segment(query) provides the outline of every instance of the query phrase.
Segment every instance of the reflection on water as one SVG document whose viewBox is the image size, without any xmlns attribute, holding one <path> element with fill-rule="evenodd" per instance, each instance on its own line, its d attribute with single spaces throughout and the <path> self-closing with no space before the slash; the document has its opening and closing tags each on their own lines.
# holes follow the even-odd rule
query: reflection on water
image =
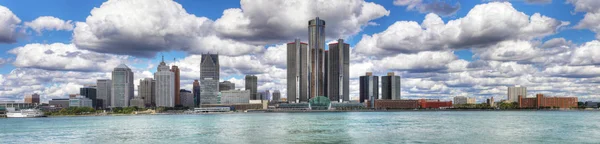
<svg viewBox="0 0 600 144">
<path fill-rule="evenodd" d="M 600 141 L 600 112 L 594 112 L 561 111 L 527 112 L 512 111 L 502 112 L 487 111 L 482 112 L 358 112 L 336 113 L 249 113 L 227 114 L 185 115 L 112 116 L 86 117 L 59 117 L 28 119 L 0 119 L 0 143 L 134 143 L 255 143 L 399 143 L 596 143 Z"/>
</svg>

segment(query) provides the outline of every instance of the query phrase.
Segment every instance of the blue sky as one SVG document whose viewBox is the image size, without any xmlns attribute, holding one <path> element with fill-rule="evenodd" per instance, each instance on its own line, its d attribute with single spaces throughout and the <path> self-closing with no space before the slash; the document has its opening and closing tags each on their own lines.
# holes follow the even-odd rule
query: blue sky
<svg viewBox="0 0 600 144">
<path fill-rule="evenodd" d="M 353 24 L 333 23 L 326 28 L 338 34 L 328 34 L 328 41 L 336 40 L 332 37 L 344 38 L 353 47 L 357 57 L 353 61 L 352 80 L 356 81 L 357 76 L 369 70 L 382 75 L 388 71 L 399 73 L 404 77 L 403 94 L 410 98 L 437 97 L 448 98 L 458 95 L 474 96 L 480 100 L 493 96 L 501 96 L 506 86 L 516 84 L 531 85 L 533 93 L 555 93 L 559 95 L 575 95 L 587 99 L 595 99 L 600 96 L 585 91 L 597 92 L 600 88 L 589 85 L 600 80 L 596 74 L 577 73 L 577 70 L 595 71 L 598 63 L 593 58 L 576 55 L 579 49 L 586 50 L 585 44 L 596 40 L 595 26 L 578 26 L 587 14 L 595 14 L 594 10 L 580 9 L 574 4 L 586 1 L 541 0 L 541 3 L 532 3 L 527 0 L 500 2 L 473 0 L 455 0 L 441 1 L 429 0 L 363 1 L 357 0 L 355 10 L 371 9 L 371 15 L 357 16 L 363 14 L 355 11 L 322 11 L 321 17 L 335 19 L 333 12 L 350 12 L 339 16 L 356 16 Z M 282 44 L 287 41 L 293 41 L 293 37 L 303 37 L 305 31 L 300 27 L 284 22 L 268 21 L 272 19 L 280 20 L 285 13 L 292 13 L 290 8 L 272 8 L 285 5 L 278 1 L 252 1 L 214 0 L 136 1 L 118 0 L 112 1 L 119 8 L 109 7 L 108 2 L 97 0 L 86 1 L 72 0 L 40 1 L 27 0 L 0 0 L 0 5 L 10 10 L 20 21 L 13 32 L 22 34 L 13 42 L 0 43 L 0 60 L 8 61 L 0 65 L 0 83 L 11 90 L 0 90 L 0 99 L 15 99 L 32 91 L 19 90 L 25 83 L 13 82 L 17 79 L 15 71 L 53 73 L 67 73 L 75 75 L 94 75 L 89 79 L 106 77 L 111 68 L 101 68 L 77 63 L 88 63 L 65 57 L 58 57 L 68 62 L 24 61 L 25 51 L 9 52 L 14 49 L 30 45 L 27 50 L 41 51 L 56 43 L 74 46 L 67 53 L 79 52 L 112 59 L 101 63 L 111 65 L 119 62 L 128 64 L 136 70 L 136 78 L 151 77 L 163 54 L 169 64 L 179 65 L 186 70 L 182 86 L 189 86 L 197 70 L 194 66 L 199 54 L 216 50 L 223 51 L 225 62 L 223 80 L 233 81 L 241 88 L 243 74 L 257 74 L 264 77 L 261 90 L 285 89 L 280 73 L 285 70 L 284 58 L 272 54 L 285 49 Z M 446 23 L 468 17 L 477 18 L 477 15 L 467 16 L 477 6 L 489 8 L 498 7 L 523 13 L 528 24 L 535 13 L 550 18 L 555 24 L 530 36 L 521 30 L 516 33 L 491 42 L 439 39 L 440 43 L 428 43 L 437 40 L 428 31 L 412 38 L 401 33 L 410 31 L 396 31 L 394 25 L 406 27 L 401 21 L 413 21 L 421 25 L 430 12 Z M 40 87 L 31 87 L 33 92 L 48 93 L 48 97 L 57 97 L 74 92 L 77 86 L 93 84 L 93 80 L 79 78 L 72 80 L 42 77 L 34 78 Z M 45 29 L 39 34 L 26 24 L 42 16 L 50 16 L 72 24 L 68 30 Z M 134 18 L 150 19 L 155 18 L 159 19 L 158 23 L 147 23 L 147 26 L 162 27 L 173 31 L 166 31 L 167 35 L 152 34 L 143 26 L 129 27 L 128 23 L 135 23 Z M 209 22 L 199 22 L 212 28 L 195 30 L 191 35 L 171 28 L 197 25 L 183 22 L 200 21 L 204 18 Z M 245 26 L 241 20 L 229 19 L 228 14 L 240 14 L 249 20 L 249 24 Z M 164 18 L 162 14 L 181 19 L 181 23 L 160 23 Z M 545 43 L 551 40 L 562 44 L 562 48 L 542 48 Z M 569 83 L 571 90 L 550 90 L 546 87 L 561 87 L 561 83 Z M 486 81 L 500 81 L 499 77 L 515 79 L 496 86 Z M 292 20 L 316 16 L 309 11 L 287 20 Z M 499 46 L 527 47 L 510 53 Z M 328 1 L 327 5 L 338 7 L 351 1 Z M 377 62 L 383 60 L 398 60 L 400 65 L 385 65 Z M 496 24 L 489 24 L 479 30 L 485 35 L 486 30 L 493 31 Z M 214 47 L 210 42 L 223 42 L 233 46 Z M 565 59 L 536 59 L 541 52 L 546 56 Z M 99 29 L 79 29 L 78 22 Z M 103 40 L 88 39 L 83 32 L 88 32 Z M 136 5 L 157 6 L 163 10 L 141 8 Z M 434 39 L 426 42 L 414 42 L 416 37 Z M 543 81 L 550 84 L 542 86 L 533 77 L 542 77 Z M 128 13 L 130 18 L 118 21 L 118 15 Z M 477 71 L 491 71 L 499 74 L 482 74 Z M 237 64 L 245 61 L 252 61 L 260 64 Z M 280 30 L 280 33 L 268 33 L 269 29 Z M 184 38 L 180 41 L 170 40 L 169 37 Z M 298 10 L 313 9 L 298 5 Z M 457 71 L 455 65 L 467 66 Z M 232 27 L 225 22 L 240 24 Z M 169 13 L 170 7 L 179 13 Z M 507 18 L 507 25 L 515 24 Z M 262 14 L 261 9 L 272 11 Z M 89 15 L 96 9 L 97 15 Z M 144 50 L 149 54 L 137 54 Z M 31 44 L 40 44 L 39 49 Z M 276 4 L 271 7 L 260 5 Z M 459 87 L 465 84 L 471 88 Z M 164 39 L 167 43 L 156 42 Z M 429 7 L 434 5 L 447 7 Z M 462 23 L 471 23 L 462 19 Z M 429 30 L 423 26 L 420 30 Z M 392 34 L 392 38 L 383 37 Z M 536 55 L 518 55 L 523 53 Z M 473 68 L 482 63 L 482 67 Z M 505 31 L 512 31 L 508 26 Z M 181 6 L 185 12 L 176 7 Z M 155 38 L 150 41 L 144 38 Z M 409 58 L 421 60 L 405 60 Z M 129 38 L 138 35 L 142 37 Z M 590 43 L 589 47 L 596 48 Z"/>
</svg>

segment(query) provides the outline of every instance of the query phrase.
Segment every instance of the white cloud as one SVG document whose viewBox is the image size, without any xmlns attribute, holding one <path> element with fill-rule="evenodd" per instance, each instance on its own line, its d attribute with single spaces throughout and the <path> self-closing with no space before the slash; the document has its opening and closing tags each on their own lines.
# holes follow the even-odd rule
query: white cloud
<svg viewBox="0 0 600 144">
<path fill-rule="evenodd" d="M 575 6 L 575 11 L 580 12 L 586 12 L 585 16 L 584 17 L 575 27 L 575 28 L 584 29 L 589 29 L 595 32 L 596 32 L 596 38 L 600 40 L 600 1 L 594 0 L 569 0 L 567 1 Z"/>
<path fill-rule="evenodd" d="M 573 52 L 571 56 L 570 63 L 572 65 L 600 65 L 600 50 L 597 48 L 600 48 L 600 42 L 596 40 L 594 40 L 586 43 L 580 47 L 576 48 Z"/>
<path fill-rule="evenodd" d="M 12 13 L 12 11 L 5 7 L 0 5 L 0 43 L 14 43 L 20 35 L 21 34 L 17 31 L 18 25 L 21 21 L 16 15 Z"/>
<path fill-rule="evenodd" d="M 375 66 L 384 69 L 391 70 L 395 70 L 415 72 L 420 72 L 435 71 L 444 70 L 447 68 L 446 65 L 454 60 L 458 58 L 450 51 L 437 52 L 423 51 L 425 52 L 420 52 L 416 54 L 399 54 L 395 56 L 391 57 L 387 57 L 382 59 L 375 62 Z"/>
<path fill-rule="evenodd" d="M 407 10 L 417 10 L 422 13 L 429 13 L 429 12 L 438 14 L 439 15 L 445 15 L 443 16 L 451 15 L 455 13 L 459 10 L 461 6 L 459 2 L 456 2 L 456 4 L 452 4 L 442 1 L 431 1 L 425 2 L 422 0 L 394 0 L 394 5 L 401 6 L 407 6 Z"/>
<path fill-rule="evenodd" d="M 71 21 L 70 20 L 66 21 L 60 19 L 55 17 L 49 16 L 41 16 L 43 17 L 39 17 L 34 20 L 30 22 L 25 22 L 25 26 L 31 28 L 39 34 L 40 33 L 44 30 L 64 30 L 69 31 L 73 30 L 73 25 Z"/>
</svg>

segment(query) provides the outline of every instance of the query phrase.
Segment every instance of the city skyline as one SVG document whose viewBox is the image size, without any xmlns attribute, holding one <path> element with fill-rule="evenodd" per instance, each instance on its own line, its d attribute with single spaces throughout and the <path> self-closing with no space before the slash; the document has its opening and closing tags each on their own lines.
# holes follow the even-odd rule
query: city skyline
<svg viewBox="0 0 600 144">
<path fill-rule="evenodd" d="M 22 100 L 25 95 L 39 93 L 43 102 L 77 93 L 82 86 L 96 84 L 98 79 L 111 79 L 111 70 L 121 64 L 127 64 L 135 74 L 133 79 L 135 96 L 139 96 L 138 81 L 148 78 L 153 78 L 162 55 L 174 61 L 165 61 L 167 66 L 177 65 L 181 75 L 181 89 L 192 90 L 193 79 L 199 79 L 201 54 L 210 53 L 220 55 L 219 61 L 221 66 L 218 82 L 227 81 L 234 83 L 236 89 L 245 89 L 244 75 L 254 75 L 258 77 L 257 92 L 280 90 L 282 98 L 287 98 L 286 53 L 287 44 L 297 38 L 302 42 L 309 42 L 307 21 L 319 17 L 326 22 L 323 49 L 328 50 L 330 44 L 342 39 L 350 45 L 349 99 L 359 100 L 359 77 L 368 72 L 381 77 L 392 71 L 401 78 L 401 99 L 425 98 L 450 100 L 455 96 L 465 96 L 477 98 L 478 103 L 493 96 L 498 101 L 507 98 L 508 87 L 516 85 L 527 87 L 528 97 L 540 93 L 551 96 L 576 96 L 581 100 L 599 100 L 600 62 L 600 42 L 596 41 L 599 23 L 591 20 L 596 8 L 584 7 L 586 1 L 552 1 L 548 3 L 528 3 L 524 1 L 496 2 L 469 2 L 462 1 L 448 2 L 448 9 L 431 9 L 428 2 L 397 1 L 381 2 L 349 1 L 351 10 L 320 8 L 322 12 L 308 13 L 297 11 L 287 11 L 292 5 L 280 4 L 276 1 L 243 1 L 237 4 L 225 3 L 212 9 L 200 6 L 203 2 L 183 1 L 122 1 L 92 2 L 72 10 L 73 14 L 62 14 L 50 3 L 47 13 L 40 11 L 30 13 L 17 1 L 0 1 L 0 12 L 10 12 L 5 23 L 0 22 L 0 26 L 16 29 L 0 29 L 0 49 L 4 50 L 0 57 L 0 100 Z M 263 2 L 272 2 L 274 11 L 296 14 L 295 18 L 285 18 L 285 14 L 271 13 L 258 18 L 254 8 Z M 121 21 L 102 18 L 125 14 L 128 10 L 114 10 L 121 6 L 137 10 Z M 135 5 L 164 6 L 174 11 L 147 9 Z M 309 6 L 316 1 L 308 1 L 303 5 L 294 5 L 309 12 L 315 10 Z M 154 29 L 144 26 L 158 26 L 168 34 L 153 33 Z M 144 21 L 145 16 L 155 18 L 159 21 Z M 233 22 L 248 19 L 249 24 Z M 264 23 L 268 18 L 278 22 Z M 341 5 L 336 1 L 332 1 L 330 5 Z M 461 32 L 460 36 L 448 32 Z M 161 13 L 171 17 L 160 17 Z"/>
</svg>

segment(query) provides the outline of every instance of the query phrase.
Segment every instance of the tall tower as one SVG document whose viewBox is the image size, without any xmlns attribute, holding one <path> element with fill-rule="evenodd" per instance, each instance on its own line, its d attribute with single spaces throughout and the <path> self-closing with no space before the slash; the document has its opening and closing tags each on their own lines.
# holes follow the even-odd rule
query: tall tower
<svg viewBox="0 0 600 144">
<path fill-rule="evenodd" d="M 379 95 L 379 78 L 378 76 L 374 76 L 373 77 L 372 72 L 367 72 L 365 76 L 360 76 L 359 99 L 361 103 L 365 102 L 365 100 L 369 100 L 372 109 L 373 107 L 374 109 L 374 100 L 378 99 Z"/>
<path fill-rule="evenodd" d="M 328 90 L 329 94 L 327 94 L 331 102 L 335 101 L 340 102 L 349 101 L 349 44 L 344 43 L 344 39 L 339 39 L 337 43 L 329 44 L 329 55 L 327 61 L 329 66 L 327 76 L 328 80 L 327 81 Z"/>
<path fill-rule="evenodd" d="M 308 22 L 309 46 L 311 50 L 311 66 L 310 64 L 311 72 L 310 76 L 311 81 L 310 90 L 310 98 L 318 96 L 323 95 L 323 75 L 324 65 L 323 61 L 325 44 L 325 21 L 318 18 L 317 16 L 316 18 Z"/>
<path fill-rule="evenodd" d="M 382 89 L 382 99 L 400 100 L 401 96 L 401 85 L 400 76 L 396 76 L 393 72 L 390 72 L 386 75 L 388 76 L 383 76 L 381 77 Z"/>
<path fill-rule="evenodd" d="M 293 42 L 287 43 L 287 99 L 288 103 L 307 102 L 310 94 L 309 89 L 311 83 L 309 73 L 310 75 L 310 50 L 307 43 L 304 43 L 297 39 Z"/>
<path fill-rule="evenodd" d="M 172 65 L 171 70 L 174 74 L 174 85 L 175 93 L 174 91 L 175 101 L 175 105 L 181 105 L 180 90 L 180 71 L 177 65 Z"/>
<path fill-rule="evenodd" d="M 257 97 L 257 76 L 253 75 L 246 75 L 245 78 L 245 88 L 246 90 L 250 90 L 250 99 L 253 100 L 260 100 L 260 97 Z"/>
<path fill-rule="evenodd" d="M 194 106 L 198 107 L 200 103 L 200 84 L 198 80 L 194 80 L 193 85 L 193 90 L 194 102 Z"/>
<path fill-rule="evenodd" d="M 129 100 L 133 98 L 134 94 L 134 84 L 133 79 L 134 75 L 130 68 L 128 67 L 124 64 L 121 64 L 115 68 L 112 72 L 112 80 L 111 101 L 112 107 L 128 107 L 129 105 Z"/>
<path fill-rule="evenodd" d="M 97 98 L 103 102 L 100 103 L 102 103 L 101 107 L 103 108 L 107 108 L 112 105 L 111 101 L 112 97 L 111 98 L 112 88 L 112 80 L 108 79 L 98 79 L 97 82 Z"/>
<path fill-rule="evenodd" d="M 147 106 L 155 106 L 156 104 L 156 91 L 155 93 L 156 82 L 154 79 L 150 78 L 146 78 L 142 80 L 140 80 L 138 87 L 138 96 L 143 98 L 144 100 L 144 104 Z"/>
<path fill-rule="evenodd" d="M 220 69 L 218 55 L 216 54 L 202 54 L 201 58 L 201 62 L 200 85 L 201 83 L 200 92 L 200 104 L 218 104 L 219 99 L 218 96 L 219 89 L 218 87 L 219 79 L 219 75 Z"/>
<path fill-rule="evenodd" d="M 156 82 L 155 86 L 156 106 L 159 107 L 175 107 L 175 76 L 174 72 L 171 71 L 164 61 L 164 57 L 163 60 L 159 65 L 154 75 L 154 78 Z"/>
</svg>

